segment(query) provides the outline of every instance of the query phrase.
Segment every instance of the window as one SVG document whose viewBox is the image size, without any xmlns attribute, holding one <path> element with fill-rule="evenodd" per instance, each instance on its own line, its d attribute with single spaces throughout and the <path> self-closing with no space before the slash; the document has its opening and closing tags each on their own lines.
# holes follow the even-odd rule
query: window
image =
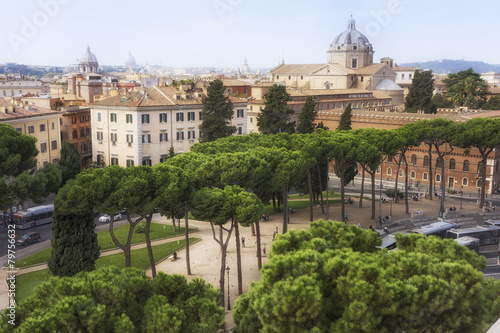
<svg viewBox="0 0 500 333">
<path fill-rule="evenodd" d="M 380 174 L 381 173 L 381 169 L 379 166 L 376 171 L 377 174 Z"/>
<path fill-rule="evenodd" d="M 128 159 L 126 163 L 127 167 L 134 166 L 134 160 Z"/>
<path fill-rule="evenodd" d="M 188 121 L 195 121 L 195 113 L 194 111 L 190 111 L 187 113 L 188 117 Z"/>
<path fill-rule="evenodd" d="M 111 165 L 118 165 L 118 158 L 114 157 L 112 157 L 111 160 Z"/>
<path fill-rule="evenodd" d="M 352 61 L 352 68 L 355 69 L 357 68 L 358 64 L 358 60 L 357 58 L 353 58 Z"/>
<path fill-rule="evenodd" d="M 401 168 L 399 171 L 399 177 L 403 177 L 404 176 L 404 172 Z"/>
<path fill-rule="evenodd" d="M 253 117 L 250 117 L 250 123 L 253 123 Z"/>
<path fill-rule="evenodd" d="M 16 128 L 16 131 L 22 133 L 22 128 Z"/>
<path fill-rule="evenodd" d="M 237 109 L 237 118 L 243 118 L 244 116 L 244 109 Z"/>
<path fill-rule="evenodd" d="M 143 159 L 142 164 L 144 166 L 151 166 L 152 164 L 151 159 Z"/>
<path fill-rule="evenodd" d="M 132 114 L 126 114 L 126 123 L 133 123 L 132 116 Z"/>
<path fill-rule="evenodd" d="M 195 130 L 188 130 L 188 139 L 190 140 L 194 140 L 195 138 Z"/>
<path fill-rule="evenodd" d="M 199 119 L 200 121 L 203 120 L 202 113 L 202 111 L 199 111 Z"/>
<path fill-rule="evenodd" d="M 110 137 L 112 144 L 112 145 L 116 145 L 117 139 L 117 133 L 110 133 Z"/>
<path fill-rule="evenodd" d="M 40 151 L 43 153 L 47 152 L 47 145 L 44 141 L 43 143 L 41 143 L 40 147 Z"/>
<path fill-rule="evenodd" d="M 98 131 L 96 132 L 97 138 L 97 140 L 100 141 L 98 142 L 102 144 L 103 137 L 103 133 L 102 131 Z"/>
<path fill-rule="evenodd" d="M 116 113 L 110 113 L 110 122 L 117 122 L 117 117 Z"/>
<path fill-rule="evenodd" d="M 476 187 L 477 186 L 478 188 L 482 187 L 482 180 L 480 179 L 478 179 Z"/>
<path fill-rule="evenodd" d="M 468 178 L 463 178 L 462 181 L 462 186 L 468 186 Z"/>
<path fill-rule="evenodd" d="M 85 115 L 85 120 L 87 123 L 90 119 L 90 116 L 88 115 L 89 114 Z"/>
<path fill-rule="evenodd" d="M 133 135 L 131 134 L 127 134 L 127 140 L 128 146 L 132 146 L 133 140 Z"/>
<path fill-rule="evenodd" d="M 40 132 L 44 132 L 45 130 L 45 124 L 40 124 Z"/>
<path fill-rule="evenodd" d="M 149 134 L 143 134 L 142 137 L 142 143 L 151 143 L 151 135 Z"/>
<path fill-rule="evenodd" d="M 77 117 L 72 117 L 72 124 L 76 124 L 77 122 Z"/>
<path fill-rule="evenodd" d="M 143 124 L 147 123 L 151 123 L 150 122 L 149 114 L 143 114 L 142 113 L 141 118 Z"/>
<path fill-rule="evenodd" d="M 97 164 L 101 165 L 103 162 L 103 155 L 101 154 L 97 154 Z"/>
<path fill-rule="evenodd" d="M 102 121 L 102 116 L 101 112 L 97 112 L 97 121 L 100 122 Z"/>
<path fill-rule="evenodd" d="M 28 126 L 28 134 L 33 134 L 34 132 L 34 126 Z"/>
<path fill-rule="evenodd" d="M 43 162 L 43 167 L 46 167 L 48 163 L 45 159 Z"/>
<path fill-rule="evenodd" d="M 168 133 L 160 133 L 159 137 L 159 141 L 162 142 L 167 142 L 168 140 Z"/>
<path fill-rule="evenodd" d="M 427 173 L 423 173 L 422 178 L 424 180 L 428 180 L 428 174 Z"/>
<path fill-rule="evenodd" d="M 85 136 L 85 130 L 86 129 L 82 128 L 80 130 L 80 138 L 84 138 Z"/>
<path fill-rule="evenodd" d="M 168 155 L 161 155 L 160 159 L 160 163 L 166 162 L 168 158 Z"/>
<path fill-rule="evenodd" d="M 85 131 L 85 136 L 88 137 L 90 136 L 90 128 L 86 128 Z"/>
<path fill-rule="evenodd" d="M 357 46 L 355 44 L 353 47 L 353 50 L 357 50 Z"/>
<path fill-rule="evenodd" d="M 393 156 L 388 156 L 387 159 L 388 162 L 393 162 Z"/>
<path fill-rule="evenodd" d="M 471 171 L 469 170 L 470 168 L 470 162 L 467 160 L 466 159 L 463 163 L 463 171 Z"/>
<path fill-rule="evenodd" d="M 184 140 L 184 132 L 182 131 L 177 131 L 176 136 L 176 137 L 178 141 L 183 140 Z"/>
<path fill-rule="evenodd" d="M 477 171 L 477 172 L 479 176 L 483 168 L 483 164 L 481 160 L 478 164 Z"/>
<path fill-rule="evenodd" d="M 79 117 L 80 119 L 80 123 L 81 123 L 85 122 L 85 118 L 83 115 Z"/>
<path fill-rule="evenodd" d="M 392 175 L 392 168 L 387 168 L 387 175 Z"/>
<path fill-rule="evenodd" d="M 412 78 L 412 74 L 409 74 L 409 78 L 411 81 Z"/>
<path fill-rule="evenodd" d="M 58 158 L 54 158 L 52 162 L 53 163 L 55 164 L 58 163 Z"/>
<path fill-rule="evenodd" d="M 52 140 L 51 143 L 52 150 L 57 150 L 57 145 L 58 147 L 57 143 L 57 140 Z"/>
<path fill-rule="evenodd" d="M 454 170 L 456 167 L 456 163 L 455 159 L 451 158 L 453 159 L 450 159 L 449 165 L 449 169 L 452 170 Z"/>
<path fill-rule="evenodd" d="M 416 172 L 415 171 L 411 171 L 410 176 L 411 179 L 415 179 L 416 177 Z"/>
<path fill-rule="evenodd" d="M 80 148 L 80 152 L 86 152 L 86 144 L 83 142 L 82 141 Z"/>
<path fill-rule="evenodd" d="M 184 116 L 183 112 L 177 112 L 176 115 L 176 121 L 179 122 L 183 122 L 184 120 Z"/>
<path fill-rule="evenodd" d="M 436 174 L 435 179 L 436 182 L 441 182 L 441 175 L 440 174 Z"/>
<path fill-rule="evenodd" d="M 242 135 L 243 133 L 243 127 L 239 126 L 237 129 L 238 131 L 238 135 Z"/>
<path fill-rule="evenodd" d="M 160 113 L 159 116 L 159 122 L 162 123 L 166 123 L 167 121 L 167 113 Z"/>
<path fill-rule="evenodd" d="M 414 153 L 411 157 L 411 163 L 412 165 L 416 165 L 417 163 L 417 157 Z"/>
<path fill-rule="evenodd" d="M 405 75 L 403 72 L 401 75 L 401 79 L 404 80 L 405 79 Z"/>
<path fill-rule="evenodd" d="M 429 166 L 430 162 L 429 164 L 430 159 L 429 161 L 429 156 L 425 155 L 427 156 L 424 156 L 423 162 L 423 166 Z"/>
<path fill-rule="evenodd" d="M 55 122 L 52 122 L 51 125 L 52 130 L 56 129 L 55 128 Z"/>
</svg>

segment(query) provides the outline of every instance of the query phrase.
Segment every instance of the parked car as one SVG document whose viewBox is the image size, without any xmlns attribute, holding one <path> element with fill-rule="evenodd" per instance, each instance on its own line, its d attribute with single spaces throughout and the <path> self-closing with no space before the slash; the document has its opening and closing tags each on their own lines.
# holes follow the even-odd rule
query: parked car
<svg viewBox="0 0 500 333">
<path fill-rule="evenodd" d="M 111 218 L 110 215 L 106 214 L 105 214 L 99 218 L 99 222 L 102 223 L 109 223 Z M 122 217 L 123 216 L 119 213 L 117 213 L 114 217 L 114 221 L 120 221 Z"/>
<path fill-rule="evenodd" d="M 36 232 L 31 232 L 29 233 L 24 235 L 20 238 L 17 240 L 17 244 L 20 245 L 26 245 L 35 242 L 39 241 L 41 238 L 41 237 L 40 233 Z"/>
</svg>

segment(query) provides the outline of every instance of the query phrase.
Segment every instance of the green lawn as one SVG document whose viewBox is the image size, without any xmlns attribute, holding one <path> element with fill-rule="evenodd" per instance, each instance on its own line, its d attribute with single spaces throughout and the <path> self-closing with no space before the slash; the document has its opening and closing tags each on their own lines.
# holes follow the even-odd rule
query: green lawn
<svg viewBox="0 0 500 333">
<path fill-rule="evenodd" d="M 184 234 L 184 228 L 181 228 L 181 232 L 174 232 L 172 225 L 167 225 L 155 223 L 151 223 L 151 240 L 163 239 Z M 51 252 L 51 247 L 50 247 L 39 252 L 17 261 L 16 263 L 16 267 L 21 268 L 29 266 L 48 262 Z M 98 237 L 98 241 L 101 248 L 101 251 L 116 248 L 116 247 L 112 241 L 108 229 L 97 233 Z M 124 225 L 114 229 L 116 238 L 124 243 L 126 241 L 129 225 Z M 132 239 L 132 244 L 136 244 L 145 242 L 145 233 L 138 233 L 134 232 Z"/>
<path fill-rule="evenodd" d="M 31 295 L 36 287 L 52 276 L 47 269 L 43 270 L 17 275 L 16 299 L 18 303 L 22 301 Z M 153 251 L 156 263 L 157 262 L 168 256 L 175 251 L 182 249 L 185 245 L 185 240 L 178 241 L 153 246 Z M 124 256 L 123 252 L 122 253 L 101 257 L 96 261 L 96 269 L 112 265 L 122 268 L 125 267 Z M 132 266 L 142 269 L 146 269 L 149 268 L 149 261 L 146 247 L 142 249 L 133 250 L 131 255 L 132 259 Z M 190 238 L 190 244 L 191 244 L 198 240 L 197 238 Z"/>
</svg>

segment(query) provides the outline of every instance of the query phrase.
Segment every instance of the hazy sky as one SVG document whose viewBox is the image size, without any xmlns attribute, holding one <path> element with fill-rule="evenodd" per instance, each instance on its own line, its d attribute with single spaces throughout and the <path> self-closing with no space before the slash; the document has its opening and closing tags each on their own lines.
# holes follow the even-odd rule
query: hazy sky
<svg viewBox="0 0 500 333">
<path fill-rule="evenodd" d="M 139 64 L 158 64 L 176 67 L 190 66 L 241 67 L 246 56 L 250 67 L 275 67 L 283 54 L 286 63 L 326 63 L 326 50 L 335 37 L 347 28 L 347 21 L 352 13 L 356 21 L 357 29 L 365 34 L 374 46 L 376 63 L 385 55 L 394 58 L 396 63 L 445 59 L 477 60 L 500 65 L 499 0 L 438 0 L 352 0 L 348 1 L 322 0 L 146 0 L 138 1 L 92 0 L 0 0 L 1 15 L 0 62 L 65 66 L 76 63 L 89 45 L 101 65 L 122 65 L 130 50 Z"/>
</svg>

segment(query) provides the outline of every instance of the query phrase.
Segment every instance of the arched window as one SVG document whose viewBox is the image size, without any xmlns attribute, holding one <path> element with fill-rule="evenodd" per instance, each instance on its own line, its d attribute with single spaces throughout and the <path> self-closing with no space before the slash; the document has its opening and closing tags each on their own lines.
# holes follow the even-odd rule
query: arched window
<svg viewBox="0 0 500 333">
<path fill-rule="evenodd" d="M 456 162 L 455 159 L 451 158 L 453 159 L 450 159 L 449 165 L 449 169 L 452 170 L 454 170 L 456 166 Z"/>
<path fill-rule="evenodd" d="M 462 186 L 468 186 L 468 178 L 463 178 L 462 181 Z"/>
<path fill-rule="evenodd" d="M 443 166 L 443 159 L 442 157 L 438 157 L 436 161 L 436 167 L 438 168 L 442 168 Z"/>
<path fill-rule="evenodd" d="M 426 156 L 424 156 L 423 162 L 423 166 L 429 166 L 429 158 L 426 154 Z"/>
<path fill-rule="evenodd" d="M 380 166 L 379 166 L 376 171 L 377 174 L 380 174 L 381 173 L 381 169 Z"/>
<path fill-rule="evenodd" d="M 471 171 L 469 170 L 470 168 L 470 162 L 467 160 L 466 159 L 463 163 L 463 171 Z"/>
<path fill-rule="evenodd" d="M 417 163 L 417 157 L 414 153 L 411 157 L 411 163 L 412 165 L 416 165 Z"/>
<path fill-rule="evenodd" d="M 392 175 L 392 168 L 387 168 L 387 175 Z"/>
<path fill-rule="evenodd" d="M 423 181 L 424 180 L 428 180 L 428 173 L 423 173 L 422 176 Z"/>
<path fill-rule="evenodd" d="M 477 173 L 480 174 L 480 172 L 481 172 L 483 168 L 483 164 L 481 160 L 478 164 Z"/>
<path fill-rule="evenodd" d="M 441 182 L 441 175 L 440 174 L 436 174 L 435 179 L 436 182 Z"/>
<path fill-rule="evenodd" d="M 415 179 L 416 177 L 416 172 L 415 171 L 411 171 L 410 176 L 411 179 Z"/>
<path fill-rule="evenodd" d="M 479 179 L 477 181 L 477 186 L 478 188 L 482 187 L 482 181 L 483 180 Z"/>
<path fill-rule="evenodd" d="M 403 177 L 404 175 L 404 173 L 402 169 L 400 169 L 399 172 L 399 177 Z"/>
</svg>

